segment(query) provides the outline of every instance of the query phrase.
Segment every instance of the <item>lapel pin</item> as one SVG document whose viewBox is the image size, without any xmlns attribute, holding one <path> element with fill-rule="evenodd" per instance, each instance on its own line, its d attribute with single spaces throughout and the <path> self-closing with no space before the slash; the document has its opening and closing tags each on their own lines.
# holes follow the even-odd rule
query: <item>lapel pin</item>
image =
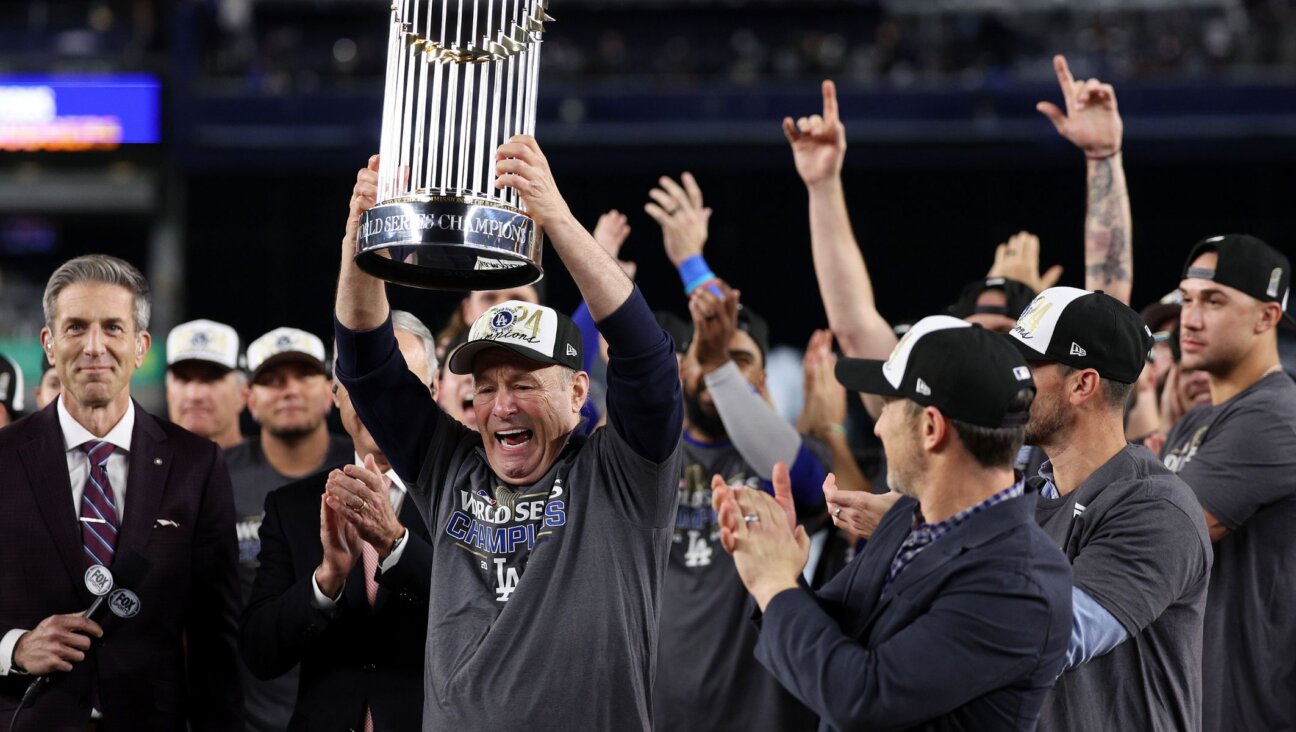
<svg viewBox="0 0 1296 732">
<path fill-rule="evenodd" d="M 156 466 L 160 466 L 163 462 L 161 458 L 154 458 L 153 463 Z"/>
</svg>

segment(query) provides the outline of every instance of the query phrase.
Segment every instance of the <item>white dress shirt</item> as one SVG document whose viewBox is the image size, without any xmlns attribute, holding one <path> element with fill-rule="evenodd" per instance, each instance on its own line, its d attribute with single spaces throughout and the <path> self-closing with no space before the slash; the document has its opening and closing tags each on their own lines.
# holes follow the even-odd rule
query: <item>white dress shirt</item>
<svg viewBox="0 0 1296 732">
<path fill-rule="evenodd" d="M 107 441 L 115 446 L 109 457 L 106 470 L 113 494 L 118 526 L 122 524 L 125 497 L 129 467 L 129 454 L 135 418 L 134 402 L 130 401 L 123 416 L 102 439 L 95 436 L 73 418 L 59 396 L 56 409 L 62 434 L 72 494 L 73 515 L 68 520 L 79 521 L 80 507 L 86 481 L 90 473 L 89 457 L 82 446 L 88 443 Z M 21 629 L 10 629 L 0 641 L 0 677 L 12 672 L 13 654 L 18 640 L 29 630 Z M 78 527 L 77 536 L 82 535 Z"/>
<path fill-rule="evenodd" d="M 392 468 L 384 474 L 392 481 L 389 490 L 389 499 L 396 515 L 398 516 L 406 493 L 406 487 Z M 345 590 L 345 579 L 335 598 L 329 598 L 320 588 L 312 571 L 312 583 L 314 604 L 318 608 L 330 612 L 336 609 L 336 602 Z M 396 565 L 402 555 L 408 539 L 408 529 L 405 529 L 395 550 L 390 553 L 387 558 L 381 561 L 379 567 L 382 572 L 386 572 Z M 364 463 L 358 452 L 355 456 L 355 465 L 363 467 Z"/>
</svg>

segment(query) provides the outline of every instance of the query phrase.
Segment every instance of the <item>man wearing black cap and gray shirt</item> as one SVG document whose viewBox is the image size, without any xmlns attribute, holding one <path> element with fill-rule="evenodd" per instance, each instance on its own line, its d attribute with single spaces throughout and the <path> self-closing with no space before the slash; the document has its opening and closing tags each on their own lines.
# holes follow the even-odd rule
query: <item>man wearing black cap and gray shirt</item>
<svg viewBox="0 0 1296 732">
<path fill-rule="evenodd" d="M 1205 523 L 1190 489 L 1143 446 L 1125 443 L 1123 426 L 1124 408 L 1154 340 L 1137 312 L 1104 293 L 1056 286 L 1042 292 L 1022 314 L 1009 336 L 1030 364 L 1037 391 L 1025 437 L 1050 457 L 1031 481 L 1040 488 L 1035 518 L 1071 560 L 1074 576 L 1072 630 L 1066 669 L 1047 698 L 1040 719 L 1040 730 L 1184 730 L 1201 728 L 1201 634 L 1211 556 Z"/>
<path fill-rule="evenodd" d="M 315 335 L 295 328 L 281 327 L 267 333 L 248 344 L 246 356 L 251 385 L 248 401 L 250 412 L 260 425 L 260 433 L 225 451 L 233 488 L 239 544 L 239 574 L 243 608 L 251 598 L 261 546 L 259 536 L 266 496 L 273 490 L 325 468 L 350 461 L 354 455 L 350 439 L 328 433 L 325 418 L 332 405 L 323 341 Z M 297 668 L 275 679 L 259 680 L 241 663 L 248 728 L 264 732 L 287 729 L 297 697 Z"/>
<path fill-rule="evenodd" d="M 22 417 L 23 413 L 25 395 L 24 380 L 21 368 L 15 361 L 7 356 L 0 354 L 0 428 Z"/>
<path fill-rule="evenodd" d="M 343 241 L 336 307 L 337 373 L 357 412 L 428 522 L 433 542 L 422 727 L 426 730 L 651 730 L 660 591 L 669 551 L 680 469 L 681 395 L 672 343 L 629 278 L 571 214 L 533 137 L 515 135 L 495 152 L 496 186 L 518 191 L 529 215 L 543 230 L 577 285 L 608 344 L 608 424 L 586 439 L 577 430 L 590 379 L 582 369 L 580 332 L 572 320 L 547 307 L 513 301 L 493 306 L 472 325 L 468 341 L 448 356 L 450 371 L 473 374 L 478 432 L 471 432 L 440 410 L 396 350 L 383 282 L 358 269 L 353 261 L 361 214 L 376 204 L 378 158 L 358 173 Z M 328 505 L 345 516 L 363 508 L 361 501 L 336 501 L 334 489 L 379 479 L 366 469 L 349 466 L 330 477 Z"/>
<path fill-rule="evenodd" d="M 816 594 L 797 578 L 808 556 L 809 538 L 797 528 L 785 469 L 778 471 L 775 495 L 713 483 L 725 546 L 762 613 L 756 656 L 790 691 L 821 716 L 821 729 L 1033 730 L 1045 695 L 1063 666 L 1071 615 L 1071 570 L 1063 554 L 1034 521 L 1035 494 L 1013 475 L 1012 458 L 1022 442 L 1034 388 L 1027 363 L 1003 337 L 949 316 L 932 316 L 919 321 L 901 340 L 887 361 L 844 359 L 837 366 L 838 377 L 847 388 L 881 395 L 886 402 L 875 428 L 887 452 L 889 485 L 904 495 L 884 517 L 860 555 Z"/>
<path fill-rule="evenodd" d="M 1292 322 L 1287 310 L 1291 284 L 1291 267 L 1288 258 L 1256 237 L 1229 234 L 1200 241 L 1189 254 L 1180 286 L 1184 301 L 1180 318 L 1181 366 L 1209 373 L 1212 402 L 1189 411 L 1168 435 L 1161 457 L 1192 488 L 1202 507 L 1216 552 L 1206 608 L 1203 648 L 1203 730 L 1296 729 L 1296 523 L 1296 386 L 1282 371 L 1278 354 L 1278 327 Z"/>
</svg>

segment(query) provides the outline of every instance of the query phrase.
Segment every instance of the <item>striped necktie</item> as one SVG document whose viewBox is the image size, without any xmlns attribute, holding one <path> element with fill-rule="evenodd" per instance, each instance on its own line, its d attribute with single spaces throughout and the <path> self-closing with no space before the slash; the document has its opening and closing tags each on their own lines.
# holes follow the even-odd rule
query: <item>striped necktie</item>
<svg viewBox="0 0 1296 732">
<path fill-rule="evenodd" d="M 90 469 L 84 489 L 79 513 L 85 559 L 87 567 L 95 564 L 110 567 L 114 556 L 119 526 L 117 512 L 106 469 L 108 460 L 115 447 L 109 442 L 103 441 L 82 445 L 88 456 Z"/>
</svg>

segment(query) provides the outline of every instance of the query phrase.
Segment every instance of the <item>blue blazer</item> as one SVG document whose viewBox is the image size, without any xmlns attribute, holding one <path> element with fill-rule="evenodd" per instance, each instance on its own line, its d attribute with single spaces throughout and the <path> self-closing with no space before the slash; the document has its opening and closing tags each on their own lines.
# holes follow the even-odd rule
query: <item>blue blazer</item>
<svg viewBox="0 0 1296 732">
<path fill-rule="evenodd" d="M 815 595 L 805 588 L 782 592 L 767 604 L 755 656 L 796 696 L 821 716 L 822 730 L 1033 730 L 1045 696 L 1064 665 L 1071 624 L 1071 569 L 1064 555 L 1034 521 L 1035 493 L 1024 494 L 977 513 L 924 549 L 883 593 L 883 585 L 897 551 L 911 530 L 918 502 L 904 497 L 886 514 L 861 554 Z"/>
</svg>

